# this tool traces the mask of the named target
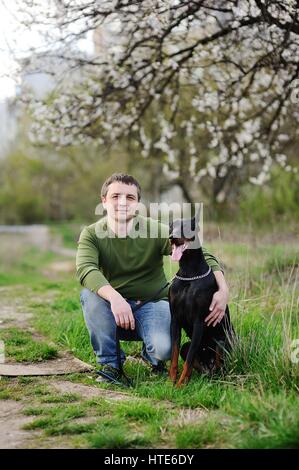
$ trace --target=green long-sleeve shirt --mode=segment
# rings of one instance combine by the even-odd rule
[[[110,284],[115,289],[125,298],[145,300],[150,298],[167,282],[163,266],[163,255],[171,255],[171,245],[168,237],[169,233],[169,227],[156,220],[139,215],[135,217],[133,227],[128,236],[121,238],[116,236],[107,225],[107,217],[104,217],[97,222],[84,228],[80,234],[76,259],[77,277],[81,285],[96,293],[102,286]],[[206,261],[213,271],[221,271],[220,266],[216,258],[203,247],[203,251]],[[156,299],[167,299],[168,286],[158,295]],[[150,236],[153,232],[157,236]],[[112,237],[106,234],[115,235]],[[137,228],[139,229],[137,237]]]

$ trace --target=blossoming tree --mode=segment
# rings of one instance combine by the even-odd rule
[[[26,26],[39,25],[46,31],[47,37],[42,53],[32,54],[32,68],[38,66],[53,74],[53,60],[63,60],[63,76],[57,83],[56,91],[47,100],[31,103],[36,119],[33,128],[33,137],[39,141],[50,141],[58,146],[87,142],[101,144],[129,137],[140,146],[140,153],[145,158],[154,154],[162,160],[164,173],[175,180],[180,177],[182,155],[191,179],[197,183],[207,176],[215,181],[216,199],[223,200],[238,172],[254,184],[263,184],[269,177],[273,163],[289,171],[298,171],[288,160],[289,149],[293,148],[298,139],[299,63],[299,32],[298,1],[240,0],[195,0],[139,0],[66,0],[43,2],[39,0],[19,0]],[[98,41],[93,54],[79,54],[74,45],[90,31]]]

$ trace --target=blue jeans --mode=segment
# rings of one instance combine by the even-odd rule
[[[135,330],[126,330],[119,327],[119,339],[127,341],[143,341],[142,357],[153,365],[157,365],[159,361],[169,360],[171,355],[170,323],[171,319],[169,305],[168,301],[162,300],[154,302],[149,302],[134,312],[135,322]],[[116,330],[116,323],[110,307],[110,303],[85,287],[80,294],[80,299],[86,325],[88,329],[92,346],[99,364],[108,364],[118,369],[115,334]],[[132,307],[137,304],[135,300],[126,300]],[[121,349],[121,357],[123,363],[125,360],[125,353]]]

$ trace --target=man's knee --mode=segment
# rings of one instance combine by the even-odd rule
[[[101,297],[97,294],[93,292],[89,289],[87,288],[83,288],[80,293],[80,299],[82,304],[86,304],[84,303],[89,302],[99,303],[108,304],[108,303],[105,299]]]
[[[80,293],[80,299],[83,311],[85,317],[91,317],[96,314],[100,316],[101,312],[107,311],[108,306],[109,308],[109,303],[104,299],[99,296],[90,290],[86,288],[83,288]]]
[[[160,332],[161,333],[156,333],[153,343],[153,356],[157,359],[162,361],[166,361],[170,359],[171,357],[171,342],[170,335]]]

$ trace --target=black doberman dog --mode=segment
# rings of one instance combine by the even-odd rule
[[[174,384],[177,378],[181,338],[181,330],[184,329],[192,343],[185,343],[181,350],[181,355],[185,361],[182,373],[177,384],[178,387],[185,383],[189,382],[193,367],[200,372],[207,372],[211,374],[220,370],[223,364],[224,352],[228,350],[231,343],[232,331],[228,305],[223,318],[216,326],[208,326],[204,320],[210,313],[209,308],[214,294],[218,289],[216,278],[205,260],[198,236],[198,225],[199,213],[191,219],[176,219],[170,225],[170,239],[172,246],[172,259],[179,261],[179,270],[169,289],[169,300],[171,315],[171,331],[172,351],[171,364],[169,374]]]

